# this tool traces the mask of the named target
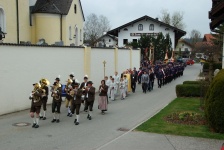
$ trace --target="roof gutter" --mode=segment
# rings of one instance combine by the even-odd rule
[[[60,39],[62,42],[62,13],[60,16]]]
[[[18,8],[19,10],[18,6],[19,8],[18,4],[18,0],[16,0],[16,12],[17,22],[16,20],[17,24],[17,44],[19,44],[19,11]]]

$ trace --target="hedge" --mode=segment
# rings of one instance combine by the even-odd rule
[[[177,97],[200,97],[201,91],[201,85],[199,84],[178,84],[180,85],[176,85],[176,93]]]
[[[220,133],[224,133],[224,70],[220,70],[220,72],[216,75],[211,84],[209,87],[206,97],[205,104],[205,115],[210,126],[214,131]]]
[[[183,84],[201,84],[201,81],[184,81]]]
[[[213,63],[213,70],[220,69],[222,69],[222,63]],[[208,70],[209,68],[209,63],[207,61],[205,64],[204,62],[203,69],[204,70]]]

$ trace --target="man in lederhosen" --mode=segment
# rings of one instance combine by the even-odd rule
[[[88,110],[88,115],[87,117],[90,121],[92,118],[92,114],[93,108],[92,110],[95,98],[95,87],[92,86],[93,82],[92,81],[88,81],[87,84],[86,90],[85,94],[86,93],[85,97],[86,101],[85,109]]]
[[[48,84],[45,79],[41,79],[43,80],[40,80],[41,88],[44,92],[43,91],[42,99],[42,103],[44,112],[43,113],[43,117],[41,113],[40,114],[40,119],[46,120],[46,112],[47,108],[46,107],[48,98],[49,90],[47,84],[48,86]]]
[[[62,91],[61,84],[59,83],[60,79],[58,78],[55,79],[56,82],[54,82],[53,87],[52,93],[51,96],[53,97],[52,106],[53,120],[51,121],[52,123],[56,122],[59,123],[60,121],[60,111],[62,99],[61,95]]]
[[[88,76],[84,76],[84,82],[81,83],[80,88],[83,92],[84,98],[83,96],[82,103],[84,106],[84,111],[87,112],[87,110],[85,106],[85,96],[86,92],[85,94],[86,90],[84,89],[86,89],[88,80]]]
[[[31,94],[30,93],[30,98],[32,102],[31,103],[30,115],[33,120],[33,124],[32,127],[35,128],[39,128],[39,114],[41,109],[42,101],[42,91],[40,87],[40,84],[39,83],[35,83],[34,85],[33,83],[34,88]],[[33,115],[36,113],[36,116]]]
[[[73,115],[75,111],[76,117],[74,122],[76,126],[77,125],[79,124],[79,119],[80,115],[79,117],[80,107],[82,102],[81,97],[83,93],[82,89],[79,88],[78,85],[79,87],[78,83],[75,83],[73,86],[73,88],[71,92],[72,92],[71,94],[73,97],[71,111]]]

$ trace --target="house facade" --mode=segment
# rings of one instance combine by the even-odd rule
[[[160,33],[163,33],[164,37],[167,34],[169,34],[171,38],[172,44],[172,48],[174,49],[179,39],[187,33],[184,31],[169,25],[162,22],[157,19],[158,18],[155,19],[148,16],[144,16],[142,17],[137,19],[121,26],[112,30],[108,31],[107,33],[118,37],[118,46],[120,47],[124,47],[127,43],[132,42],[137,42],[138,38],[139,40],[142,34],[157,36],[159,32]]]
[[[98,47],[112,47],[116,46],[118,41],[117,37],[107,34],[106,34],[102,36],[101,36],[98,41],[97,44]]]
[[[56,42],[60,42],[64,45],[73,45],[78,46],[83,44],[83,26],[85,20],[80,0],[36,0],[0,0],[0,26],[3,32],[7,33],[3,43],[15,43],[20,44],[28,41],[32,44],[36,44],[40,39],[44,39],[47,44],[52,45],[56,43]]]
[[[178,57],[183,57],[184,58],[189,57],[193,49],[193,46],[189,43],[183,39],[180,39],[178,42],[174,52],[176,56],[177,55],[182,55]]]

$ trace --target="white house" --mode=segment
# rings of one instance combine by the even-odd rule
[[[142,34],[152,35],[156,36],[157,34],[161,32],[165,36],[168,32],[170,36],[172,43],[172,48],[174,49],[179,39],[186,34],[186,32],[182,30],[172,26],[164,23],[158,20],[158,18],[155,19],[148,16],[144,16],[142,17],[137,19],[121,26],[107,32],[107,33],[118,37],[118,46],[121,47],[125,46],[128,42],[133,42],[138,40]]]
[[[185,57],[190,55],[192,51],[193,47],[192,45],[183,39],[180,39],[177,44],[176,48],[175,49],[175,55],[179,55],[180,51],[181,53],[182,56],[180,57]]]
[[[98,47],[111,47],[116,46],[118,41],[117,37],[113,36],[114,35],[105,34],[99,38],[99,42],[97,44]]]

